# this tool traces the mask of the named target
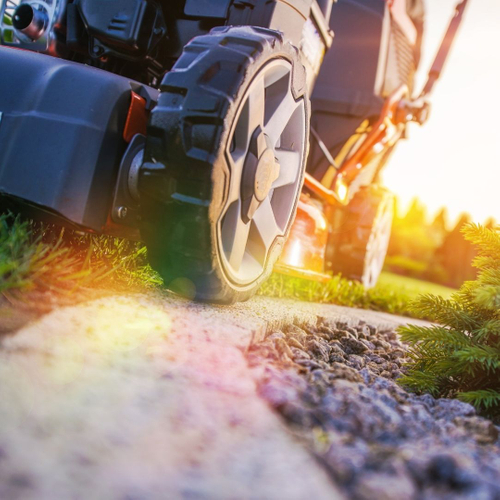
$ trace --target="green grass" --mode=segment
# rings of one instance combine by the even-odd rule
[[[431,294],[441,296],[447,299],[451,297],[451,295],[458,290],[434,283],[420,280],[383,271],[379,279],[379,285],[385,286],[396,287],[404,290],[409,295],[415,298],[421,294]]]
[[[9,214],[2,214],[0,218],[0,293],[7,293],[17,290],[53,291],[67,294],[84,287],[124,288],[156,286],[162,282],[146,262],[146,251],[144,246],[121,239],[103,236],[88,235],[22,220]]]
[[[278,274],[273,274],[269,280],[261,287],[260,294],[275,297],[288,298],[321,303],[331,303],[345,306],[362,308],[427,319],[426,316],[416,314],[410,307],[411,302],[421,293],[431,292],[448,297],[454,290],[434,284],[398,276],[390,273],[383,273],[379,282],[374,288],[367,290],[359,283],[348,280],[336,275],[326,284]]]

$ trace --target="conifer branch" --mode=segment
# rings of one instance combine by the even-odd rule
[[[490,229],[478,225],[468,224],[463,231],[466,238],[476,246],[478,254],[473,264],[480,269],[476,281],[467,281],[449,300],[430,295],[421,296],[413,305],[414,310],[424,314],[439,324],[427,327],[411,325],[399,329],[403,341],[409,344],[407,372],[398,382],[416,392],[428,392],[434,395],[447,396],[454,395],[487,413],[497,412],[500,405],[500,228]]]

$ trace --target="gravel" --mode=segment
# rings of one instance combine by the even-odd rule
[[[362,322],[355,327],[320,316],[315,326],[299,326],[291,324],[271,333],[262,341],[252,344],[246,355],[257,382],[259,395],[282,416],[289,430],[302,442],[327,470],[334,481],[348,498],[363,500],[403,499],[500,499],[500,449],[499,428],[490,421],[478,416],[471,405],[452,399],[437,399],[427,394],[419,395],[408,393],[395,382],[403,374],[406,349],[393,330],[383,330]]]

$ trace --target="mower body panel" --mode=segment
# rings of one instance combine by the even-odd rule
[[[122,135],[131,95],[131,83],[128,79],[94,68],[31,52],[0,47],[0,194],[24,200],[47,211],[57,214],[77,225],[96,231],[101,230],[106,221],[118,167],[126,145]]]

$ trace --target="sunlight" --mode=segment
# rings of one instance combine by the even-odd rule
[[[87,380],[100,377],[101,369],[97,369],[96,362],[104,368],[111,365],[119,365],[126,359],[131,366],[139,365],[142,358],[155,351],[158,345],[163,345],[172,328],[171,316],[160,307],[133,299],[123,299],[119,297],[111,300],[103,299],[81,306],[70,307],[51,313],[24,329],[4,347],[4,358],[0,364],[0,372],[12,380],[12,373],[16,373],[12,392],[9,396],[23,412],[43,412],[53,398],[57,398],[58,391],[62,390],[73,398],[79,398]],[[11,361],[9,353],[29,348],[36,350],[36,355],[28,354]],[[62,331],[67,331],[67,336],[53,335]]]
[[[453,219],[466,210],[479,223],[492,216],[500,220],[500,205],[497,192],[500,181],[500,151],[498,147],[498,117],[500,113],[500,101],[497,96],[500,85],[500,54],[497,49],[500,39],[498,24],[500,17],[500,3],[496,0],[484,0],[480,2],[470,2],[463,25],[460,30],[447,65],[432,97],[432,108],[429,122],[420,129],[416,124],[409,128],[409,139],[398,146],[384,173],[384,183],[406,203],[416,196],[433,212],[446,205]],[[418,81],[422,84],[456,0],[440,0],[439,2],[427,1],[427,31],[424,41],[424,56]]]
[[[346,183],[340,175],[337,178],[335,186],[335,190],[339,198],[344,203],[348,195],[348,187]]]
[[[292,245],[289,252],[288,257],[288,265],[295,267],[301,267],[302,261],[303,261],[302,254],[301,240],[295,240]]]

